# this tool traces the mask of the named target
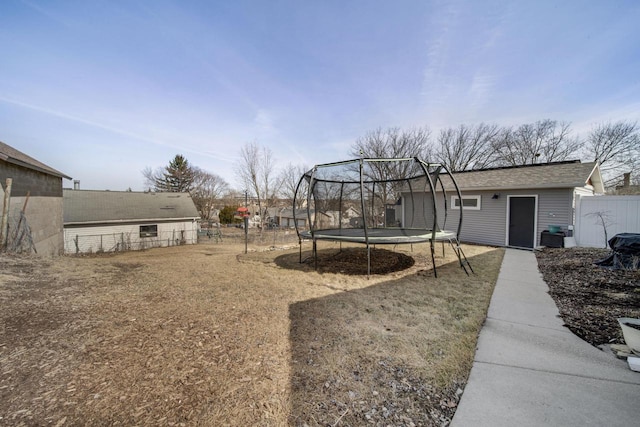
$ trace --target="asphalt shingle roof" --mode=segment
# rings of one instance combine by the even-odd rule
[[[200,217],[191,197],[188,193],[159,193],[83,190],[63,189],[64,224],[109,223],[132,221],[166,220],[173,219],[194,219]]]
[[[0,160],[3,160],[9,163],[55,176],[68,179],[72,179],[72,178],[56,170],[8,145],[0,141]]]
[[[490,169],[474,171],[458,172],[453,174],[459,186],[462,191],[477,190],[519,189],[554,188],[564,188],[583,187],[588,184],[593,186],[597,192],[604,192],[602,181],[599,170],[595,162],[583,163],[576,162],[562,162],[503,168]]]

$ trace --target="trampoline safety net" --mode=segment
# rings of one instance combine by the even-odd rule
[[[448,241],[454,249],[462,267],[468,274],[467,267],[473,271],[459,245],[459,237],[462,225],[462,211],[457,209],[454,224],[449,217],[448,195],[456,195],[460,201],[462,196],[454,178],[443,164],[425,162],[416,157],[391,159],[363,158],[317,165],[303,174],[298,183],[294,199],[294,221],[300,244],[305,240],[313,240],[313,253],[317,260],[316,241],[323,240],[352,242],[365,244],[368,252],[371,244],[402,244],[430,242],[434,273],[437,278],[433,245],[435,241]],[[369,259],[368,272],[370,272],[370,255]]]

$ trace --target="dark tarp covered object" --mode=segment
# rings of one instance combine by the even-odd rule
[[[617,270],[621,269],[630,270],[634,270],[640,268],[640,234],[636,233],[620,233],[611,238],[608,242],[610,247],[613,251],[610,255],[603,259],[595,262],[595,264],[603,267]]]

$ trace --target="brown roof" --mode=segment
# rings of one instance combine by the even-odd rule
[[[470,190],[527,189],[556,188],[568,188],[583,187],[589,185],[593,186],[596,193],[605,193],[598,165],[594,162],[584,163],[576,161],[550,163],[469,171],[459,172],[453,174],[461,190],[466,192]],[[448,180],[444,179],[445,185]]]
[[[72,179],[72,178],[52,168],[0,141],[0,160],[23,167],[45,173],[46,174],[68,179]]]

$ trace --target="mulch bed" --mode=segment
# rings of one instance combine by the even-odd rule
[[[349,275],[367,275],[367,250],[363,247],[347,248],[339,250],[319,250],[317,256],[317,265],[318,271],[323,272],[344,274]],[[370,255],[371,274],[386,274],[403,270],[412,267],[415,263],[414,258],[405,254],[384,249],[371,248]],[[313,257],[308,257],[305,262],[311,265],[315,265],[316,261]]]
[[[579,337],[595,346],[614,343],[625,343],[617,319],[623,317],[640,318],[640,270],[612,270],[597,266],[594,262],[607,256],[611,252],[605,249],[583,248],[559,249],[547,248],[541,251],[536,252],[539,268],[554,300],[567,327]]]

